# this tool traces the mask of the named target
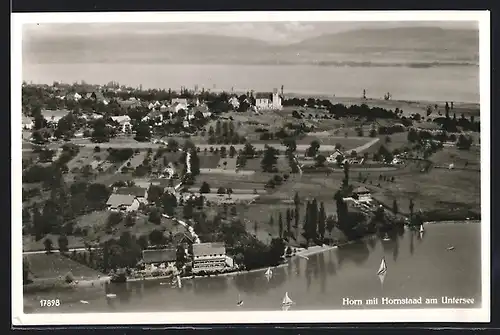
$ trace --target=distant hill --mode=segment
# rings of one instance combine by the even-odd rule
[[[450,61],[465,64],[477,62],[478,56],[478,31],[417,27],[419,28],[365,29],[320,36],[289,45],[274,45],[252,38],[213,35],[155,34],[149,35],[133,34],[129,35],[105,33],[99,36],[48,37],[33,39],[26,37],[23,41],[23,61],[31,63],[105,63],[114,62],[147,63],[238,64],[312,64],[358,66],[378,66],[377,62],[405,64],[405,62],[437,64]]]
[[[362,29],[317,37],[308,39],[290,46],[295,48],[319,51],[330,51],[334,52],[343,51],[364,50],[362,49],[383,51],[390,50],[434,51],[440,50],[443,51],[463,51],[478,52],[479,44],[479,36],[477,31],[471,30],[445,29],[432,27],[404,27],[400,28],[372,29]]]

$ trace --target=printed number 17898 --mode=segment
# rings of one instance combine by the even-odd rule
[[[47,300],[44,299],[40,300],[40,306],[43,307],[59,307],[60,305],[60,301],[59,299],[55,299]]]

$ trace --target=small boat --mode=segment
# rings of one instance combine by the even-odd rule
[[[89,302],[84,300],[80,300],[80,303],[85,304],[89,304]]]
[[[106,294],[106,297],[109,298],[115,298],[116,296],[116,294],[110,293],[111,294]]]
[[[266,277],[270,278],[272,275],[272,271],[270,267],[269,267],[265,273]]]
[[[378,270],[377,275],[385,275],[387,271],[387,267],[386,263],[385,258],[382,258],[382,260],[380,266]]]
[[[383,241],[390,241],[391,240],[388,235],[387,233],[386,233],[383,238]]]
[[[451,246],[446,249],[450,251],[455,249],[455,247],[453,246]]]
[[[288,292],[286,292],[282,302],[282,306],[290,306],[294,303],[288,295]]]
[[[237,304],[238,307],[242,306],[244,302],[243,301],[240,296],[241,295],[238,295],[238,299]]]

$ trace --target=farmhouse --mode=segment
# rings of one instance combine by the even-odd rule
[[[61,119],[70,113],[70,111],[65,109],[53,110],[46,110],[46,109],[41,111],[41,113],[45,120],[49,123],[57,124],[59,121]]]
[[[114,191],[114,194],[126,195],[130,195],[135,197],[140,203],[147,203],[148,191],[148,189],[140,187],[121,187],[123,188],[119,188]]]
[[[106,204],[108,210],[115,211],[124,211],[128,212],[137,210],[140,203],[136,197],[132,195],[111,194]]]
[[[213,272],[211,271],[219,271],[224,269],[226,265],[226,249],[224,243],[216,242],[205,243],[193,244],[193,274],[201,271]]]
[[[361,202],[369,202],[373,199],[371,197],[371,193],[366,187],[362,186],[361,186],[355,189],[354,189],[352,193],[354,198]]]
[[[131,122],[130,124],[131,118],[127,115],[124,115],[120,116],[112,116],[111,119],[119,124],[122,132],[126,132],[127,130],[131,128]]]
[[[344,153],[337,149],[336,149],[334,153],[327,157],[327,162],[332,163],[336,163],[337,161],[337,157],[344,157]]]
[[[164,248],[162,249],[146,249],[142,251],[142,260],[145,265],[155,265],[164,264],[171,265],[168,263],[173,263],[176,261],[177,257],[175,248]]]
[[[280,95],[279,94],[277,89],[274,89],[273,93],[257,93],[256,96],[255,105],[258,110],[271,109],[275,110],[279,110],[282,109],[282,99]]]

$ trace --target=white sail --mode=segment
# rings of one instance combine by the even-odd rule
[[[180,276],[177,276],[177,285],[180,289],[182,286],[181,280]]]
[[[265,275],[269,277],[272,276],[272,271],[270,267],[269,267],[265,273]]]
[[[238,293],[238,297],[237,306],[242,306],[243,305],[243,301]]]
[[[379,268],[377,274],[380,275],[385,274],[387,271],[387,266],[385,261],[385,257],[384,259],[383,257]]]
[[[420,227],[420,233],[423,233],[424,232],[424,228],[422,224]]]
[[[286,292],[284,297],[283,300],[282,304],[285,305],[289,305],[293,304],[293,302],[289,296],[288,297],[288,292]]]

